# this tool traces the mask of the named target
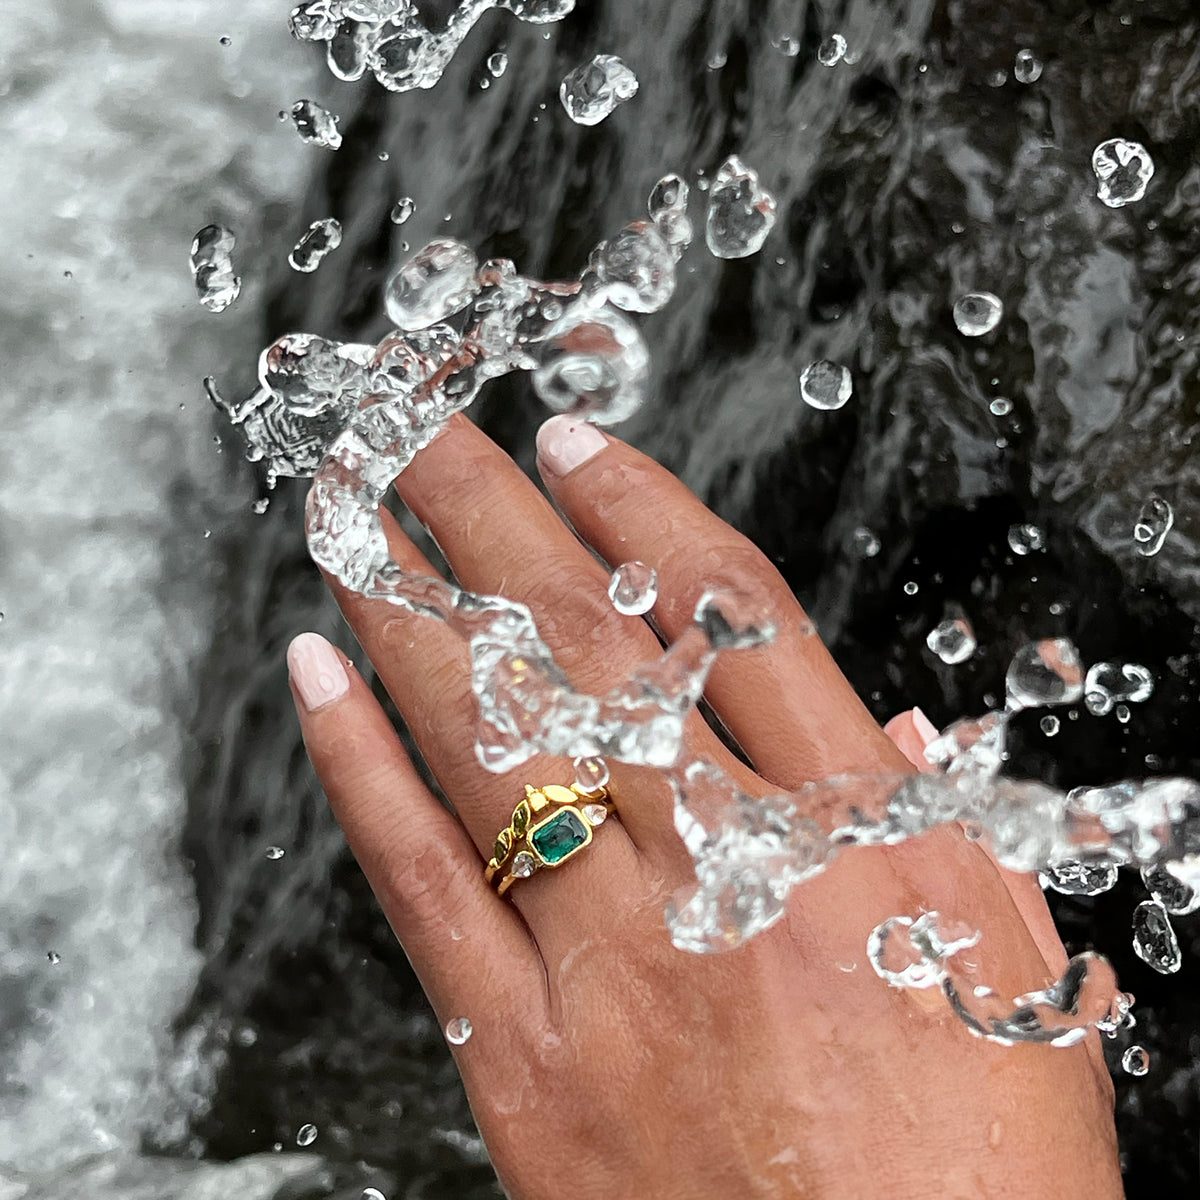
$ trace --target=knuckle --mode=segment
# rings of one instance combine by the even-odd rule
[[[660,570],[665,580],[670,581],[669,590],[670,616],[676,621],[690,620],[701,594],[725,586],[759,597],[775,612],[784,612],[797,606],[795,596],[775,566],[752,541],[728,526],[723,526],[720,535],[690,542],[685,549],[672,549],[667,552]]]

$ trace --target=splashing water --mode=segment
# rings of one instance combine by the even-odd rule
[[[802,371],[799,382],[801,397],[812,408],[827,411],[840,409],[849,401],[853,390],[852,378],[849,370],[839,364],[828,361],[819,361],[810,364]]]
[[[1120,139],[1112,139],[1097,145],[1092,157],[1092,167],[1098,183],[1097,197],[1109,208],[1118,208],[1142,200],[1155,171],[1155,166],[1145,147],[1139,143]]]
[[[200,303],[211,312],[221,313],[239,297],[242,281],[234,272],[232,261],[235,239],[233,233],[220,225],[212,224],[203,228],[195,235],[190,252],[190,265]]]
[[[999,324],[1004,314],[1004,307],[1000,299],[991,293],[981,292],[964,295],[955,302],[953,309],[954,322],[960,333],[967,337],[980,337],[992,332]]]
[[[1103,958],[1089,953],[1073,957],[1059,980],[1047,988],[1005,1002],[992,988],[978,982],[975,970],[960,958],[962,952],[979,944],[980,934],[931,911],[918,919],[894,916],[874,929],[868,941],[868,956],[877,974],[893,987],[905,989],[941,988],[951,1008],[973,1034],[1005,1046],[1027,1041],[1065,1047],[1083,1040],[1089,1029],[1111,1024],[1123,1016],[1114,971]]]
[[[706,230],[706,242],[711,253],[718,258],[729,259],[743,258],[756,253],[762,246],[776,221],[776,202],[774,197],[761,186],[758,175],[736,155],[731,155],[720,167],[710,188]]]
[[[639,616],[649,612],[658,599],[658,578],[655,570],[643,563],[635,561],[619,565],[612,575],[607,592],[614,608],[623,615]]]
[[[327,255],[340,246],[342,239],[342,227],[335,218],[325,218],[312,223],[290,253],[288,261],[293,269],[301,273],[313,273]]]
[[[310,100],[303,99],[292,105],[291,118],[295,128],[302,141],[333,150],[339,149],[342,144],[342,135],[338,127],[338,118],[322,106]]]
[[[1158,554],[1174,524],[1174,512],[1170,503],[1158,496],[1152,495],[1147,499],[1139,513],[1133,532],[1135,547],[1143,557],[1152,557]]]
[[[560,102],[571,121],[584,126],[594,126],[606,119],[617,107],[637,94],[639,85],[636,75],[615,55],[598,55],[590,61],[576,68],[563,78],[559,91]]]
[[[450,16],[444,29],[436,33],[426,26],[412,0],[306,0],[291,12],[291,31],[298,40],[325,43],[327,63],[334,76],[349,81],[360,79],[369,69],[381,85],[395,93],[435,87],[459,48],[484,13],[500,7],[532,25],[559,22],[573,10],[576,0],[463,0]]]
[[[1179,877],[1166,865],[1158,862],[1141,867],[1141,877],[1145,886],[1155,900],[1159,902],[1168,913],[1174,915],[1188,915],[1200,908],[1200,896],[1189,883]]]

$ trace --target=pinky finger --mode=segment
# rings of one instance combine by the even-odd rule
[[[539,952],[517,912],[486,883],[479,855],[464,829],[424,785],[390,721],[364,680],[332,645],[318,635],[307,632],[295,638],[288,650],[289,677],[309,757],[353,852],[442,1022],[467,1015],[475,1026],[514,1012],[546,1011],[545,974]]]

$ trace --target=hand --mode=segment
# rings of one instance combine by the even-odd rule
[[[525,784],[570,783],[571,763],[539,758],[511,777],[487,774],[474,756],[475,708],[467,648],[444,627],[330,585],[455,811],[451,816],[426,788],[369,687],[326,642],[304,634],[288,655],[308,752],[346,835],[443,1023],[467,1016],[475,1033],[453,1051],[496,1172],[513,1200],[716,1200],[788,1197],[1119,1197],[1109,1081],[1093,1034],[1074,1048],[1002,1047],[974,1038],[936,994],[889,990],[866,961],[867,935],[885,918],[935,909],[981,928],[980,975],[1011,997],[1047,985],[1066,962],[1035,880],[1005,873],[955,826],[893,847],[855,848],[792,893],[786,918],[735,952],[698,957],[673,948],[663,921],[664,903],[695,875],[673,826],[669,790],[654,772],[611,764],[619,817],[596,830],[595,843],[559,870],[538,872],[498,899],[482,869]],[[638,559],[658,569],[661,594],[653,615],[667,639],[686,628],[701,591],[725,582],[769,600],[780,631],[772,645],[723,656],[705,694],[758,771],[745,768],[693,713],[686,755],[715,762],[755,795],[842,773],[886,774],[913,768],[867,714],[770,563],[656,463],[593,427],[558,417],[539,432],[539,468],[566,521],[609,564]],[[457,417],[396,481],[400,496],[433,534],[463,586],[524,602],[574,685],[597,694],[661,651],[648,624],[614,612],[606,597],[607,574],[514,463],[468,421]],[[406,571],[432,575],[431,565],[385,512],[392,555]],[[918,758],[918,726],[906,721],[895,737]]]

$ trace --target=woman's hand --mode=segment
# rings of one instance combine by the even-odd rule
[[[1121,1195],[1109,1086],[1094,1035],[1077,1047],[999,1046],[974,1038],[937,994],[890,990],[866,961],[867,936],[884,918],[936,910],[981,928],[980,975],[1010,997],[1047,985],[1066,962],[1035,881],[1003,872],[954,826],[897,846],[853,849],[792,893],[787,918],[732,953],[697,957],[674,948],[663,922],[664,903],[695,875],[674,828],[669,790],[653,772],[611,764],[619,813],[571,863],[518,882],[502,900],[485,881],[483,867],[525,784],[571,783],[572,764],[543,757],[507,778],[484,772],[473,751],[476,714],[466,646],[442,626],[333,586],[339,603],[458,815],[452,817],[425,787],[369,687],[315,634],[296,639],[288,658],[309,754],[347,837],[443,1023],[466,1016],[475,1034],[454,1050],[479,1127],[503,1185],[514,1200],[694,1200],[773,1197],[1105,1198]],[[841,773],[888,774],[913,768],[871,718],[807,624],[789,589],[764,556],[653,461],[589,425],[554,417],[538,436],[540,470],[569,527],[512,461],[465,419],[457,417],[396,482],[401,497],[433,533],[462,586],[527,603],[558,661],[578,688],[599,694],[661,650],[646,622],[617,614],[606,597],[608,575],[570,528],[610,564],[637,559],[657,568],[661,589],[653,615],[667,639],[686,628],[702,591],[727,582],[767,598],[780,630],[772,645],[722,656],[705,696],[756,767],[752,775],[693,713],[686,754],[717,764],[757,795]],[[406,571],[432,575],[433,568],[385,513],[392,555]],[[894,735],[912,757],[920,757],[919,728],[909,720]]]

